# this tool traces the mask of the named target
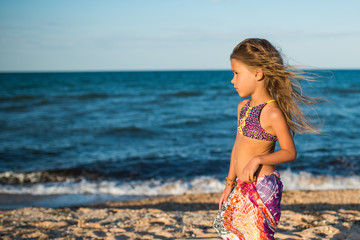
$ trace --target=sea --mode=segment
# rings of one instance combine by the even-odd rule
[[[232,74],[230,70],[210,71],[147,71],[125,72],[82,72],[0,73],[0,209],[15,209],[29,206],[62,207],[86,205],[111,201],[125,201],[180,194],[222,192],[228,171],[231,151],[236,135],[237,105],[242,100],[231,84]],[[276,166],[281,176],[285,190],[360,189],[360,70],[327,70],[306,70],[317,81],[301,83],[304,95],[326,99],[312,108],[300,106],[312,122],[322,130],[322,134],[295,134],[294,139],[298,154],[295,161]],[[278,142],[275,150],[280,149]]]

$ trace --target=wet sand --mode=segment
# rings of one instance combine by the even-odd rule
[[[212,223],[217,211],[220,194],[191,194],[150,199],[128,202],[111,202],[86,206],[59,208],[28,207],[14,210],[0,210],[0,239],[7,239],[132,239],[220,239],[213,228]],[[337,239],[360,240],[360,189],[353,190],[299,191],[284,191],[282,205],[282,215],[275,235],[276,239]]]

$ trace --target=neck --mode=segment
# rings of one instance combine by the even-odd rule
[[[259,92],[254,92],[251,96],[251,104],[249,104],[253,107],[259,105],[272,99],[273,99],[267,91],[263,91]]]

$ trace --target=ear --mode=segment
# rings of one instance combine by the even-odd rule
[[[261,68],[256,68],[258,69],[255,69],[254,73],[255,79],[256,81],[260,81],[264,79],[264,74]]]

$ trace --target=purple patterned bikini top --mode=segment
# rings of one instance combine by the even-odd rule
[[[260,140],[271,141],[277,141],[277,136],[271,135],[273,134],[268,133],[261,127],[259,119],[261,111],[266,104],[276,100],[274,100],[274,99],[267,102],[254,107],[250,107],[250,103],[251,99],[249,99],[249,100],[242,108],[240,112],[238,124],[237,128],[240,135],[241,134],[248,137]]]

